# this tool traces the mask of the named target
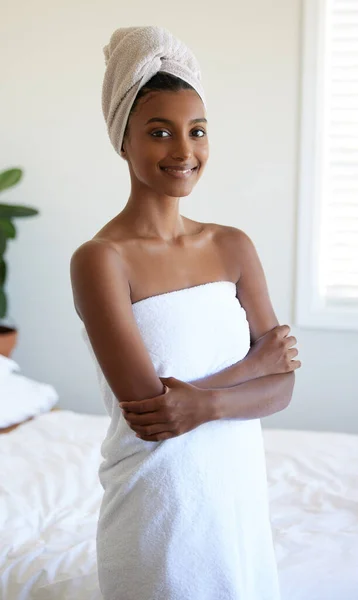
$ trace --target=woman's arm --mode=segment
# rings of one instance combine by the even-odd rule
[[[291,400],[295,381],[295,372],[290,372],[265,376],[230,388],[208,390],[208,416],[207,421],[221,419],[237,418],[238,419],[252,419],[266,417],[287,408]]]
[[[93,349],[100,366],[116,398],[120,401],[140,400],[155,397],[163,393],[163,385],[156,373],[150,356],[144,343],[133,314],[128,280],[123,262],[116,250],[106,243],[91,240],[78,247],[71,259],[71,280],[75,307],[84,324]]]
[[[251,418],[265,416],[284,409],[291,400],[295,378],[293,371],[301,366],[300,362],[292,359],[298,353],[297,349],[288,349],[296,342],[295,338],[287,338],[288,326],[280,328],[269,295],[265,274],[253,242],[243,231],[232,227],[226,229],[229,234],[231,256],[240,257],[240,274],[237,286],[237,297],[245,311],[250,328],[251,348],[243,360],[213,375],[191,382],[198,387],[214,391],[208,396],[212,401],[208,405],[210,413],[209,418],[227,418],[234,417]],[[268,337],[265,347],[256,352],[255,343],[264,336]]]
[[[254,357],[248,354],[243,359],[224,369],[214,374],[195,380],[188,382],[197,387],[204,389],[231,388],[247,381],[255,379],[262,376],[258,362]]]

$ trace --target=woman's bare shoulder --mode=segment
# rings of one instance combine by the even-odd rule
[[[104,287],[104,285],[110,285],[115,279],[126,294],[130,297],[128,275],[125,261],[122,260],[118,251],[111,243],[104,239],[91,239],[81,244],[74,252],[71,257],[70,264],[70,275],[75,304],[77,312],[79,312],[79,305],[82,301],[87,302],[96,286]]]
[[[202,222],[189,219],[185,218],[186,223],[192,228],[193,232],[195,232],[195,230],[204,232],[212,237],[213,241],[223,242],[232,240],[234,241],[236,237],[240,235],[241,230],[234,227],[218,223],[212,222]]]
[[[241,229],[233,226],[223,225],[217,225],[215,231],[217,241],[220,247],[234,253],[236,257],[241,257],[253,248],[254,245],[252,240],[248,234]]]
[[[90,272],[101,266],[105,262],[109,260],[114,260],[116,254],[114,248],[106,242],[101,240],[90,239],[82,243],[73,253],[70,260],[70,271],[72,284],[76,283],[76,280],[86,272]]]
[[[225,263],[228,273],[231,273],[237,283],[242,275],[243,268],[248,256],[254,247],[254,245],[251,239],[242,229],[232,226],[220,224],[213,224],[214,226],[213,230],[215,233],[214,238],[218,251],[221,255]]]
[[[213,230],[222,240],[235,242],[236,243],[244,238],[247,234],[243,230],[236,227],[222,224],[217,224],[213,223]]]
[[[125,262],[121,250],[120,238],[117,242],[112,237],[101,232],[98,232],[94,237],[84,242],[76,248],[71,257],[71,266],[75,263],[79,262],[84,263],[105,260],[115,260],[125,268]]]

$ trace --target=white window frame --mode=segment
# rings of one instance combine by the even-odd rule
[[[326,0],[303,0],[302,38],[302,64],[301,107],[298,208],[297,216],[298,226],[298,238],[296,284],[294,320],[297,326],[310,329],[325,329],[358,330],[358,310],[356,306],[340,303],[335,306],[327,306],[318,292],[318,284],[320,213],[320,202],[318,168],[320,163],[320,147],[318,133],[321,129],[321,111],[316,108],[323,84],[322,71],[318,65],[322,65],[324,48],[324,22],[326,14]]]

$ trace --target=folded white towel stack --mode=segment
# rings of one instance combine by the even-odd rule
[[[130,27],[117,29],[111,36],[109,44],[103,48],[106,65],[102,91],[102,108],[111,142],[117,153],[120,154],[125,129],[130,110],[138,92],[157,72],[162,71],[177,76],[191,85],[197,92],[205,105],[205,96],[201,81],[201,75],[198,62],[191,50],[181,41],[175,37],[166,28],[155,26],[143,26],[139,27]]]

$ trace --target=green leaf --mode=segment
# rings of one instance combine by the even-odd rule
[[[5,253],[6,247],[7,238],[6,235],[2,229],[0,227],[0,258]]]
[[[0,290],[0,319],[6,318],[5,317],[7,313],[7,299],[4,291],[1,287]]]
[[[6,170],[1,172],[0,175],[0,191],[8,188],[13,186],[19,182],[22,176],[23,172],[21,169],[17,168],[13,168],[13,169]]]
[[[7,267],[6,263],[2,258],[0,261],[0,289],[3,287],[6,279],[7,271]]]
[[[16,235],[16,231],[15,227],[12,222],[8,219],[1,219],[0,217],[0,228],[4,233],[7,238],[15,239]]]
[[[36,209],[19,205],[14,205],[0,204],[0,219],[8,219],[22,217],[36,216],[40,212]]]

